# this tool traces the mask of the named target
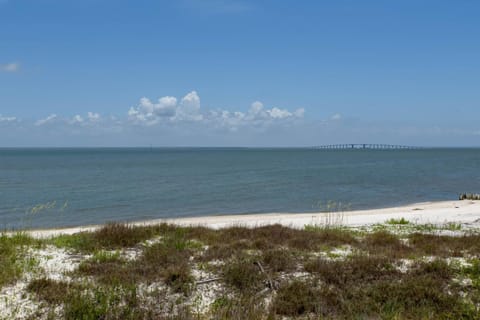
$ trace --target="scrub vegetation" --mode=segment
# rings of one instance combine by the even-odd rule
[[[20,312],[27,319],[293,319],[480,319],[480,235],[474,230],[465,231],[458,227],[441,226],[422,229],[403,218],[363,230],[327,225],[310,225],[301,230],[275,225],[252,228],[237,226],[216,230],[203,227],[184,227],[165,224],[150,226],[135,226],[119,223],[110,223],[96,231],[36,240],[23,234],[0,236],[0,283],[3,291],[18,282],[25,281],[24,295],[37,306],[30,314]],[[55,276],[40,268],[48,263],[48,257],[37,264],[37,272],[31,271],[36,251],[42,248],[66,252],[77,261],[71,270]],[[442,235],[446,229],[456,234]]]

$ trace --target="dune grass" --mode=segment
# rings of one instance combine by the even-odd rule
[[[25,270],[29,270],[35,266],[35,260],[25,253],[27,249],[32,246],[40,246],[41,242],[32,238],[26,234],[21,232],[19,232],[12,235],[4,234],[6,233],[0,234],[0,288],[5,285],[13,282],[21,276]]]
[[[134,226],[118,223],[110,223],[96,231],[60,236],[40,241],[21,235],[0,237],[0,256],[5,267],[0,272],[2,284],[12,283],[21,276],[20,262],[27,246],[52,245],[64,248],[84,257],[76,270],[66,275],[68,281],[51,279],[44,275],[30,281],[27,289],[34,299],[41,301],[53,318],[76,319],[294,319],[473,319],[478,318],[480,302],[480,236],[476,234],[447,236],[419,232],[396,234],[380,228],[366,233],[344,228],[309,226],[302,230],[276,225],[249,228],[238,226],[217,230],[200,227],[185,227],[162,224],[154,226]],[[215,291],[207,307],[200,307],[196,300],[207,292],[205,287]],[[197,277],[200,271],[211,277],[210,288]],[[135,252],[134,257],[125,255],[126,249]]]
[[[410,224],[410,221],[409,221],[403,217],[398,219],[392,218],[386,221],[386,224],[395,225],[406,225]]]

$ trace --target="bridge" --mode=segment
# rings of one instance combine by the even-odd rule
[[[421,147],[409,146],[402,145],[380,144],[334,144],[330,145],[327,145],[317,146],[314,148],[319,149],[327,149],[331,150],[336,149],[370,149],[387,150],[410,149],[421,149]]]

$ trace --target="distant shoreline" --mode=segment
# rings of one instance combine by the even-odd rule
[[[358,210],[338,212],[296,213],[273,213],[211,216],[191,217],[164,219],[154,219],[141,221],[125,222],[135,226],[150,225],[166,223],[182,226],[202,226],[216,229],[232,226],[240,226],[253,227],[265,225],[278,224],[295,228],[301,228],[307,225],[322,225],[329,224],[353,227],[364,226],[385,222],[386,220],[404,218],[412,222],[422,224],[443,224],[452,222],[464,224],[473,228],[480,227],[480,201],[457,200],[451,201],[425,202],[387,208],[364,210]],[[26,233],[39,238],[45,238],[62,234],[72,234],[87,231],[93,231],[103,226],[103,224],[72,227],[25,230]]]

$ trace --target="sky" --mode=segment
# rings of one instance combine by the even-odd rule
[[[131,0],[0,0],[0,147],[153,146],[310,146],[339,143],[382,143],[431,146],[480,146],[480,1],[474,0],[361,0]]]

